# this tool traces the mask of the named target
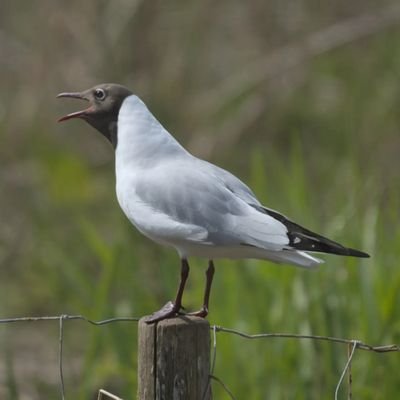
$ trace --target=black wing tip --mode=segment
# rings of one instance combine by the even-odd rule
[[[348,253],[347,255],[360,258],[370,258],[370,256],[369,254],[359,250],[348,248]]]
[[[251,205],[256,209],[271,216],[285,225],[288,231],[287,234],[289,238],[289,245],[298,250],[317,252],[362,258],[370,258],[370,255],[362,251],[346,247],[334,241],[307,229],[288,219],[283,215],[275,211],[259,205]]]

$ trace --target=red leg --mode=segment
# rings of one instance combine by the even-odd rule
[[[164,305],[161,309],[155,312],[146,318],[145,322],[149,324],[153,323],[169,318],[176,316],[182,307],[182,299],[185,286],[189,273],[189,265],[187,259],[181,259],[181,277],[180,282],[176,296],[174,302],[170,301]]]
[[[211,287],[215,270],[215,269],[212,259],[211,261],[210,259],[208,268],[206,272],[206,285],[204,295],[203,305],[201,309],[200,310],[196,312],[190,313],[187,315],[198,316],[204,318],[208,315],[209,309],[209,302]]]

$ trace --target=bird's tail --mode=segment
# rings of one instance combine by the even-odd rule
[[[324,261],[311,255],[307,253],[302,251],[291,250],[287,250],[279,253],[279,262],[289,263],[300,267],[307,268],[314,268],[325,262]]]

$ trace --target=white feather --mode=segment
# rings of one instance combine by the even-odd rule
[[[132,223],[144,234],[155,241],[174,247],[182,257],[197,256],[209,258],[255,258],[290,263],[304,267],[311,267],[322,262],[306,253],[290,249],[287,228],[278,220],[254,207],[260,204],[250,189],[236,177],[224,170],[192,156],[162,127],[139,98],[132,95],[125,99],[120,109],[118,121],[118,144],[116,150],[116,188],[118,200],[123,210]]]

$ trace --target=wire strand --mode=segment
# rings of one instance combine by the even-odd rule
[[[354,340],[352,350],[349,356],[346,364],[341,375],[335,390],[335,400],[339,399],[338,398],[338,392],[345,375],[350,365],[356,349],[359,342],[356,340]]]
[[[59,320],[59,373],[60,377],[61,395],[61,400],[65,400],[65,387],[64,383],[63,366],[63,325],[64,315],[60,315]]]
[[[220,384],[230,397],[232,400],[236,400],[236,399],[233,394],[226,385],[221,379],[213,375],[209,376],[214,380]]]
[[[212,357],[208,384],[204,394],[205,399],[210,387],[211,380],[218,382],[230,397],[231,399],[235,400],[234,396],[221,379],[214,375],[217,356],[217,333],[232,334],[244,339],[255,340],[273,338],[280,338],[301,340],[305,339],[310,340],[326,341],[348,345],[349,349],[348,359],[337,384],[335,391],[335,400],[337,400],[339,389],[348,370],[350,375],[350,366],[356,349],[381,353],[396,352],[400,352],[400,346],[396,344],[382,345],[370,345],[358,340],[316,335],[307,335],[287,333],[265,333],[251,334],[238,330],[217,325],[211,325],[209,330],[212,330],[213,336]],[[59,351],[59,366],[60,384],[61,400],[65,400],[65,388],[63,368],[64,326],[64,321],[71,320],[80,320],[95,326],[100,326],[113,323],[128,322],[138,322],[141,317],[114,317],[96,321],[81,315],[74,315],[62,314],[55,316],[33,316],[27,317],[5,318],[0,319],[0,324],[9,324],[27,322],[58,321],[59,325],[59,339],[58,343]],[[349,376],[349,389],[351,394],[351,384],[352,378]],[[109,395],[108,392],[103,394]]]
[[[353,344],[354,340],[349,339],[325,336],[315,335],[308,335],[285,333],[271,333],[249,334],[238,330],[217,326],[215,328],[217,332],[222,332],[236,335],[246,339],[254,340],[258,339],[275,338],[281,338],[304,339],[335,342],[337,343]],[[357,340],[357,345],[356,346],[358,349],[382,353],[387,352],[396,352],[400,351],[400,346],[396,344],[374,346],[366,344],[361,341]]]

